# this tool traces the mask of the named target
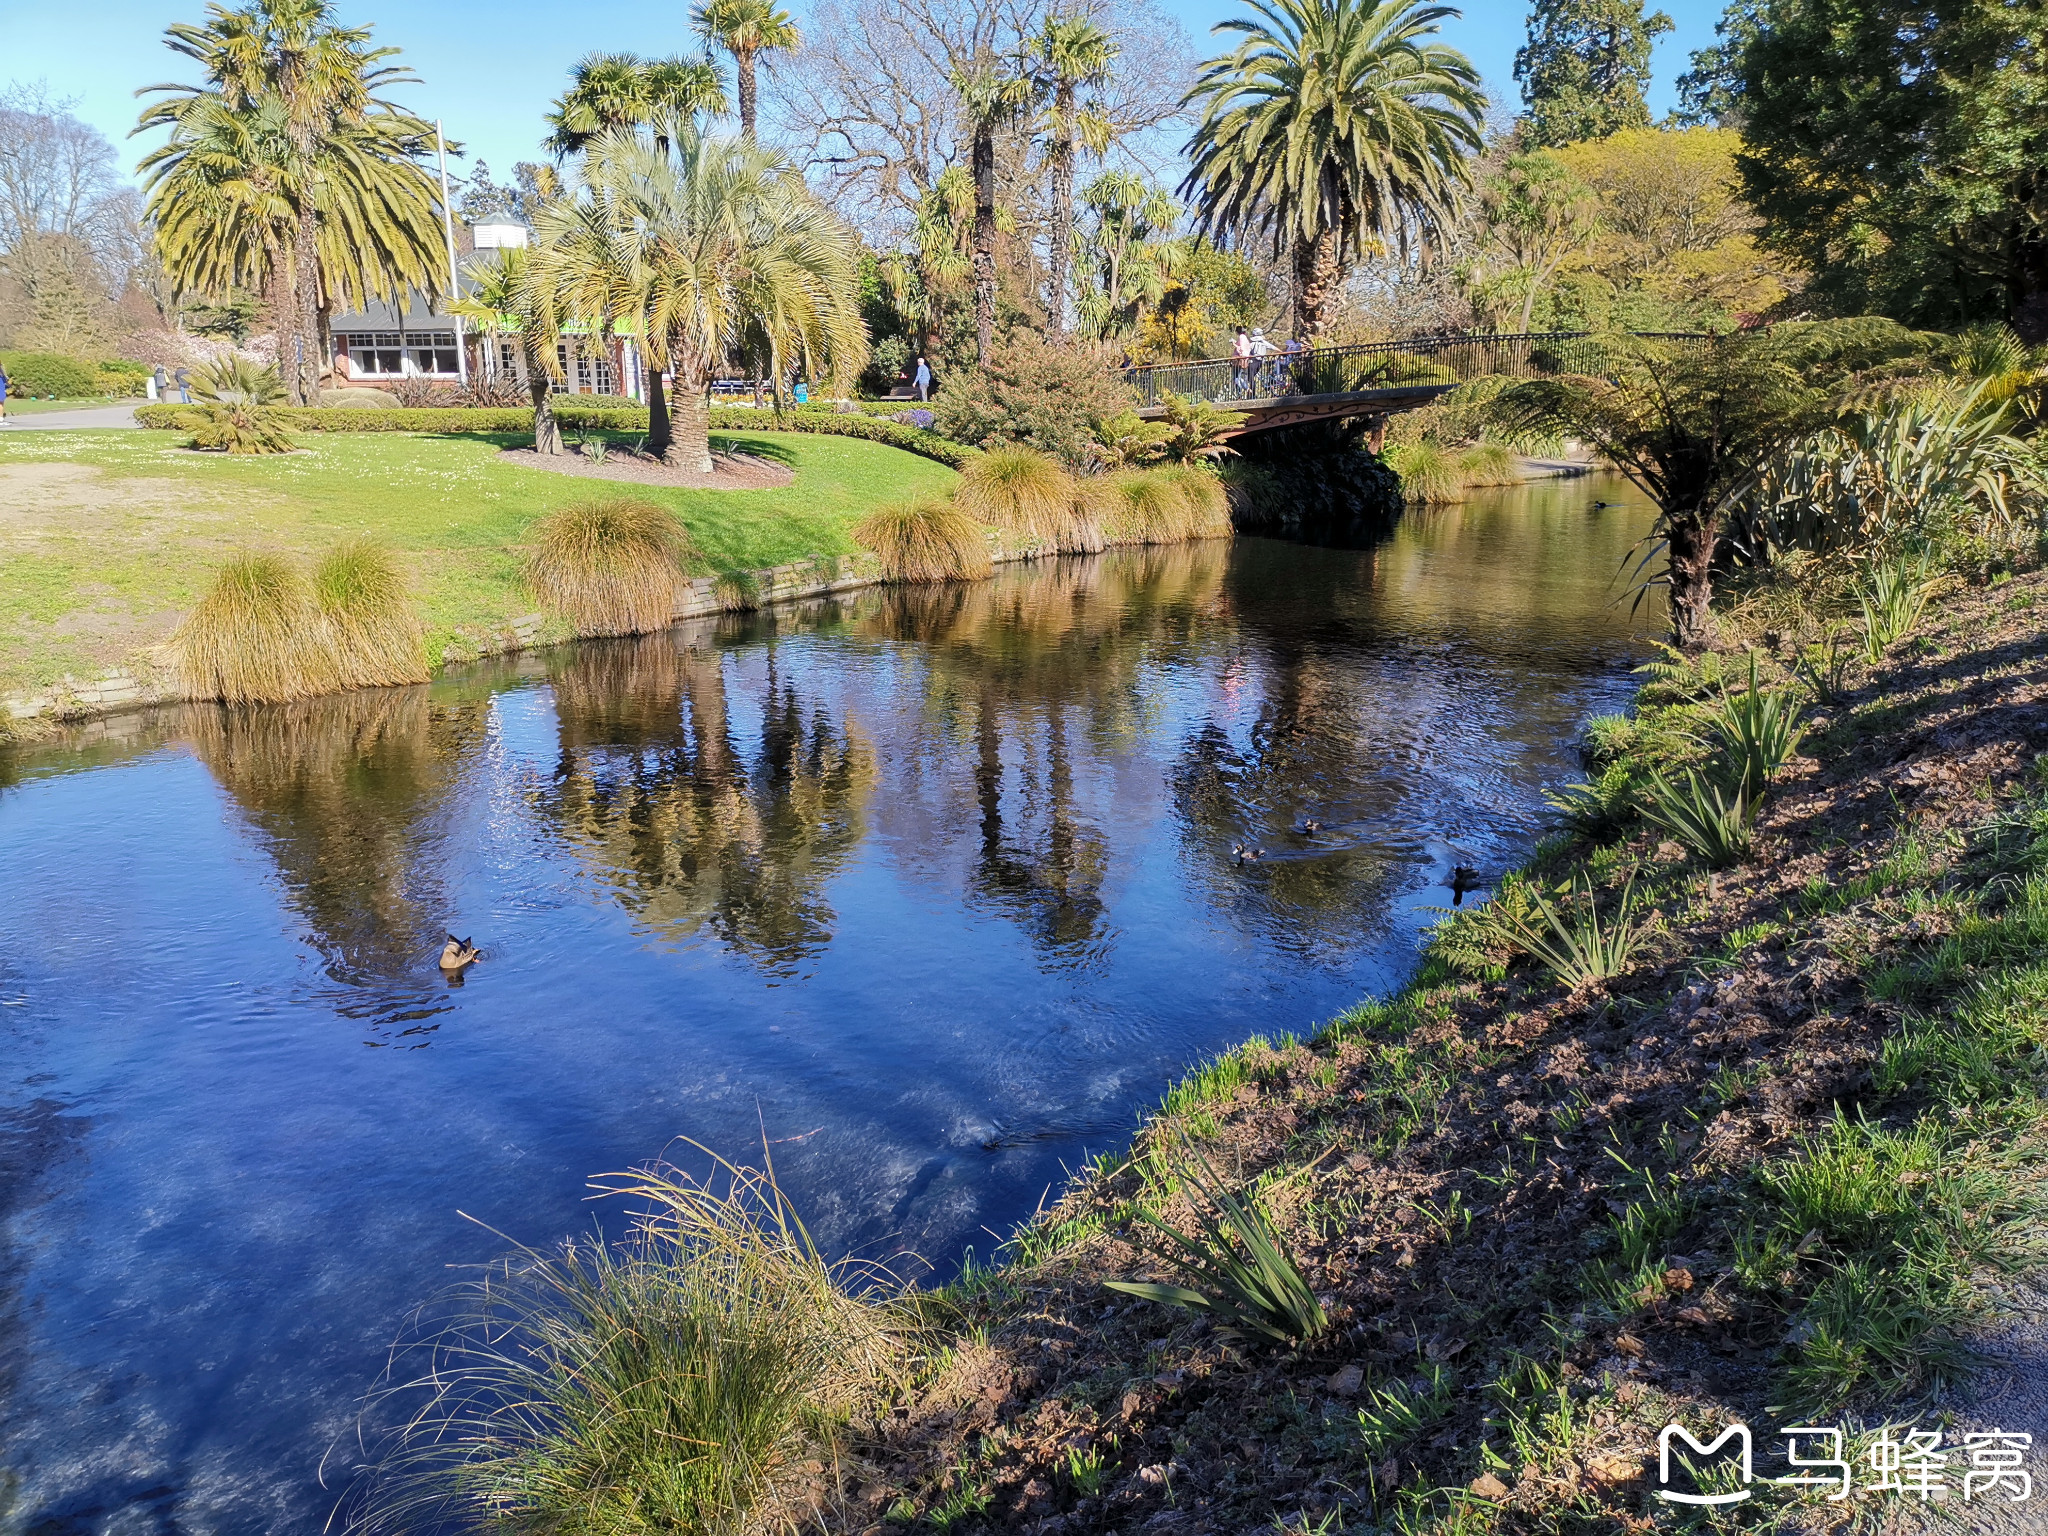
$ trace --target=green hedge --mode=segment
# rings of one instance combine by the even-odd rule
[[[524,434],[533,430],[529,408],[272,408],[264,412],[289,430],[347,432],[412,432]],[[853,437],[878,442],[957,468],[979,452],[932,433],[889,421],[853,414],[794,412],[780,416],[747,408],[715,407],[709,412],[711,430],[722,433],[799,432]],[[554,411],[564,429],[646,432],[649,420],[645,409],[561,402]],[[194,409],[184,405],[156,405],[140,408],[135,415],[141,426],[160,429],[190,430]]]
[[[8,376],[9,396],[80,399],[99,394],[99,374],[96,366],[55,354],[10,351],[0,353],[0,366]]]

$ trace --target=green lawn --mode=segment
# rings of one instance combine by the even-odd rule
[[[850,524],[881,501],[951,486],[954,471],[894,448],[850,438],[764,433],[717,440],[790,465],[797,478],[784,489],[741,491],[667,490],[557,475],[500,461],[498,449],[516,439],[386,434],[304,434],[302,452],[278,458],[231,458],[182,450],[178,433],[104,430],[0,434],[0,688],[13,689],[117,666],[132,650],[161,639],[203,591],[221,557],[241,548],[274,548],[312,556],[343,536],[366,535],[396,550],[405,561],[436,658],[455,632],[492,632],[535,606],[520,587],[518,546],[532,518],[564,503],[603,494],[639,495],[676,508],[703,554],[697,573],[760,569],[800,558],[850,553]]]
[[[143,397],[133,396],[122,397],[102,396],[74,399],[51,399],[31,398],[10,394],[5,402],[5,409],[8,416],[102,408],[117,405],[142,405],[148,403]]]

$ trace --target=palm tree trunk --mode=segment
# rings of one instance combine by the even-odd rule
[[[1341,270],[1337,255],[1337,236],[1334,230],[1321,230],[1313,241],[1296,238],[1292,258],[1294,289],[1294,323],[1296,335],[1307,341],[1322,337],[1330,326],[1327,311],[1332,297],[1341,280]]]
[[[742,137],[749,144],[756,143],[757,97],[756,63],[753,52],[735,50],[738,103]]]
[[[319,264],[314,211],[309,204],[300,209],[298,217],[300,262],[299,307],[297,317],[297,404],[318,405],[318,338],[317,317],[319,283]]]
[[[1062,83],[1058,108],[1060,130],[1050,148],[1051,218],[1048,259],[1051,296],[1050,329],[1056,338],[1067,338],[1066,309],[1073,211],[1074,142],[1072,125],[1073,89]]]
[[[525,349],[525,358],[529,395],[532,402],[534,422],[534,450],[544,455],[559,455],[562,451],[561,433],[551,405],[551,381],[544,362],[536,348],[528,344]]]
[[[713,469],[709,444],[707,399],[710,381],[708,365],[688,347],[673,350],[675,383],[675,393],[670,412],[674,443],[671,453],[672,461],[697,472],[709,475]]]
[[[647,447],[650,454],[657,459],[666,462],[674,445],[670,412],[660,370],[650,363],[646,372],[646,390],[650,419]]]
[[[992,352],[997,286],[994,246],[996,230],[995,203],[995,144],[992,124],[979,124],[972,140],[972,162],[975,192],[972,261],[974,284],[978,364],[986,369]]]

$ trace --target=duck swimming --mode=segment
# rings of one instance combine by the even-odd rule
[[[1300,824],[1299,830],[1304,834],[1312,835],[1322,830],[1322,823],[1314,819],[1305,818]]]
[[[1458,865],[1453,870],[1449,885],[1453,893],[1453,906],[1461,905],[1463,896],[1473,891],[1485,888],[1487,882],[1480,872],[1468,866]]]
[[[1236,862],[1241,865],[1249,861],[1255,861],[1263,857],[1264,849],[1245,845],[1234,844],[1232,850]]]
[[[480,952],[469,939],[458,938],[451,933],[447,935],[447,941],[437,963],[444,972],[458,972],[480,959]]]

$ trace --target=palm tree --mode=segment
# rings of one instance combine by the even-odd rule
[[[1164,292],[1166,274],[1161,259],[1166,249],[1160,242],[1180,216],[1181,210],[1161,189],[1130,171],[1106,171],[1083,190],[1082,203],[1095,219],[1084,240],[1091,280],[1078,305],[1084,333],[1099,339],[1122,333],[1134,327],[1144,306],[1157,303]]]
[[[1102,84],[1118,51],[1116,43],[1086,14],[1048,15],[1038,41],[1037,84],[1052,99],[1047,118],[1051,204],[1048,254],[1051,328],[1056,336],[1067,335],[1067,290],[1074,216],[1073,183],[1077,140],[1099,156],[1107,146],[1111,127],[1101,113],[1078,105],[1078,92],[1082,87]]]
[[[986,368],[992,347],[997,285],[994,249],[996,232],[996,133],[1028,107],[1033,88],[1030,78],[1020,71],[1005,67],[989,50],[982,49],[967,68],[955,71],[952,81],[971,135],[971,161],[975,200],[972,244],[978,363]]]
[[[534,447],[537,453],[552,455],[561,453],[561,434],[551,408],[553,378],[559,366],[555,349],[560,331],[558,294],[544,284],[545,273],[528,249],[510,247],[469,265],[465,274],[470,280],[470,291],[450,307],[484,336],[518,335],[529,394],[534,412]]]
[[[749,144],[757,140],[757,60],[762,53],[795,50],[802,45],[800,32],[792,17],[769,0],[703,0],[692,13],[696,30],[705,43],[721,47],[734,56],[742,136]]]
[[[1227,20],[1212,30],[1244,34],[1235,51],[1208,61],[1187,102],[1203,104],[1203,117],[1187,148],[1193,165],[1185,183],[1203,232],[1260,233],[1292,257],[1296,334],[1318,336],[1347,262],[1371,245],[1405,249],[1413,239],[1433,240],[1447,224],[1470,178],[1469,157],[1482,146],[1484,98],[1476,70],[1460,52],[1428,40],[1455,10],[1414,0],[1251,0],[1256,19]]]
[[[699,472],[711,471],[707,406],[713,369],[751,343],[764,353],[774,374],[857,368],[866,360],[866,333],[859,314],[857,241],[843,223],[816,199],[785,160],[742,140],[701,137],[691,130],[665,153],[642,133],[614,132],[588,145],[573,193],[542,212],[539,223],[544,286],[569,317],[610,328],[629,314],[637,320],[649,364],[674,372],[674,453]]]
[[[729,104],[718,68],[707,59],[671,58],[645,61],[633,53],[592,53],[571,68],[572,85],[546,117],[551,130],[546,146],[559,158],[581,151],[597,135],[616,130],[652,125],[665,148],[676,124],[693,121],[698,114],[717,115],[727,111]]]
[[[212,6],[205,24],[168,27],[166,45],[202,66],[203,85],[155,84],[137,94],[163,96],[141,112],[136,132],[167,126],[171,138],[141,162],[160,259],[180,290],[219,299],[222,274],[231,271],[266,295],[277,321],[281,370],[295,404],[317,399],[321,318],[334,298],[398,297],[409,286],[430,286],[438,273],[442,243],[435,186],[420,163],[433,139],[433,127],[376,94],[415,77],[383,62],[398,51],[369,46],[370,28],[336,26],[328,0],[256,0],[243,10]]]

